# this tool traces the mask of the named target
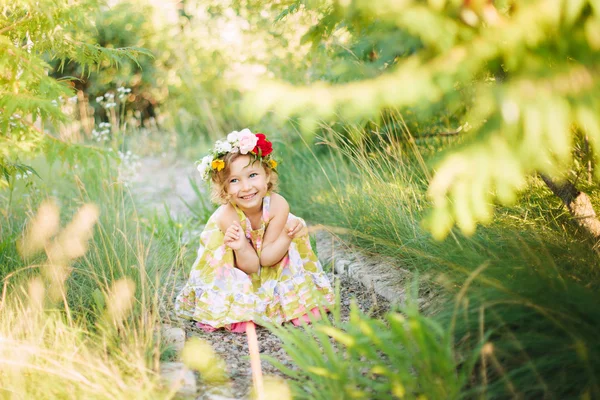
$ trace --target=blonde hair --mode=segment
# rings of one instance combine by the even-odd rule
[[[250,156],[249,154],[233,153],[227,153],[222,159],[225,165],[221,171],[215,171],[212,175],[211,179],[212,183],[211,188],[211,201],[217,204],[225,204],[229,202],[229,196],[226,191],[226,183],[230,173],[230,166],[233,161],[242,156]],[[268,163],[261,159],[253,162],[260,162],[269,178],[270,178],[267,187],[268,191],[273,192],[277,192],[278,188],[278,176],[276,171],[272,169]]]

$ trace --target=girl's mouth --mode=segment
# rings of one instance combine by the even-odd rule
[[[240,196],[241,199],[245,200],[249,200],[253,198],[256,194],[256,193],[253,194],[245,196]]]

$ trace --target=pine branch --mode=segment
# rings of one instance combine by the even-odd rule
[[[0,35],[2,35],[7,32],[19,25],[32,19],[33,17],[32,15],[28,13],[27,15],[20,20],[15,22],[14,23],[10,25],[0,29]]]

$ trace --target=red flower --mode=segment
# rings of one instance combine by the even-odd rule
[[[265,135],[261,133],[255,133],[258,138],[258,140],[256,146],[253,150],[252,152],[262,157],[264,157],[268,155],[272,152],[272,144],[271,142],[267,140]]]

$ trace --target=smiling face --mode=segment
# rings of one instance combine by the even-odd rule
[[[229,173],[225,182],[225,190],[229,197],[229,201],[236,204],[241,210],[251,212],[260,210],[262,206],[262,201],[268,192],[270,175],[259,161],[250,164],[251,158],[244,155],[236,158],[231,162],[228,169]]]

